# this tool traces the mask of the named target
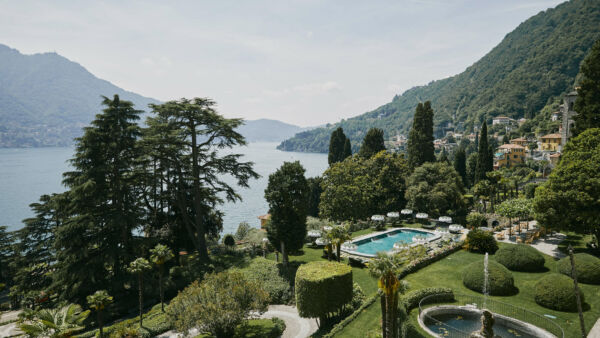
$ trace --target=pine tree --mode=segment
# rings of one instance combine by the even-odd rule
[[[297,160],[296,162],[285,162],[279,169],[269,176],[268,186],[265,190],[265,198],[269,205],[269,211],[271,218],[267,230],[267,236],[270,242],[282,253],[283,259],[283,264],[287,267],[288,259],[288,253],[298,250],[303,246],[307,231],[306,226],[306,221],[308,209],[309,193],[309,187],[306,179],[304,175],[305,170]]]
[[[419,103],[416,108],[412,127],[408,137],[407,151],[409,166],[413,169],[421,165],[426,162],[435,162],[435,155],[433,141],[433,113],[429,100],[423,104]]]
[[[359,151],[359,155],[364,158],[369,158],[373,156],[383,150],[385,150],[384,139],[384,133],[382,129],[376,128],[370,128],[367,133],[363,140],[363,142]]]
[[[342,128],[339,127],[331,133],[328,158],[328,162],[330,166],[335,163],[343,161],[347,157],[351,156],[351,148],[350,141],[344,133]]]
[[[352,156],[352,151],[350,139],[346,137],[344,144],[344,148],[342,156],[342,160]]]
[[[57,262],[53,281],[56,289],[62,290],[61,298],[82,304],[86,296],[96,290],[116,285],[115,280],[123,279],[124,268],[133,255],[133,230],[140,226],[141,216],[135,168],[136,159],[139,155],[136,143],[141,131],[136,122],[141,111],[135,110],[131,102],[120,100],[116,94],[112,100],[104,96],[102,104],[105,108],[88,127],[84,128],[84,135],[76,140],[76,151],[71,163],[73,170],[65,173],[63,183],[69,190],[70,201],[68,218],[56,231],[55,247],[57,252]]]
[[[573,130],[573,136],[576,136],[588,128],[596,128],[600,127],[600,39],[592,47],[590,52],[584,61],[581,67],[581,72],[583,76],[574,107],[578,114],[574,117],[575,123]]]
[[[464,185],[466,186],[467,184],[467,175],[466,158],[466,154],[465,149],[461,147],[462,148],[459,148],[455,154],[454,159],[454,167],[455,169],[461,177]]]
[[[489,146],[489,142],[487,134],[487,123],[484,121],[479,135],[478,152],[477,162],[475,176],[475,183],[481,180],[486,179],[486,173],[493,170],[493,150],[491,150]]]

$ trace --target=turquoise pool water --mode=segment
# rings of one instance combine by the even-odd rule
[[[385,251],[390,251],[393,249],[394,243],[401,242],[407,244],[411,244],[413,241],[413,237],[417,235],[424,236],[427,238],[433,237],[434,235],[425,231],[413,230],[399,229],[393,231],[352,242],[358,246],[355,252],[368,255],[374,255],[378,252]]]

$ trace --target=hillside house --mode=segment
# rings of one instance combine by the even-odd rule
[[[541,137],[541,150],[543,151],[547,151],[556,152],[560,151],[562,137],[560,133],[555,133],[551,134],[548,134]]]
[[[514,166],[518,164],[523,164],[525,161],[526,152],[525,154],[525,147],[515,144],[504,144],[500,146],[494,156],[494,169],[497,169],[505,167],[510,167]]]
[[[499,116],[492,119],[492,125],[496,125],[500,124],[504,125],[508,125],[515,120],[513,120],[513,119],[505,116]]]

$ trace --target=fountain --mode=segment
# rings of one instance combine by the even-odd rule
[[[470,338],[490,338],[499,337],[494,335],[493,327],[495,320],[492,313],[486,309],[487,297],[489,293],[488,286],[489,273],[488,272],[488,254],[486,251],[484,259],[484,279],[483,292],[484,298],[482,310],[481,321],[481,329],[470,334]]]

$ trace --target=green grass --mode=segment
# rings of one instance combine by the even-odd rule
[[[405,280],[410,283],[410,289],[418,289],[428,287],[450,287],[457,293],[469,295],[481,295],[462,286],[462,270],[467,264],[483,259],[483,255],[472,253],[462,250],[407,276]],[[518,294],[511,296],[490,296],[491,299],[521,307],[539,314],[549,314],[557,317],[556,322],[563,328],[566,337],[580,337],[579,324],[577,313],[560,312],[544,308],[536,304],[533,297],[535,284],[539,278],[551,272],[556,272],[556,259],[545,255],[545,265],[548,270],[540,273],[518,272],[513,272],[515,284],[519,289]],[[379,305],[376,303],[367,309],[341,332],[337,337],[353,337],[366,336],[371,332],[379,330],[381,315]],[[587,284],[579,284],[585,295],[586,302],[584,316],[587,331],[591,329],[600,316],[600,287]],[[418,313],[418,309],[411,311],[411,320],[416,323],[416,317]],[[489,257],[493,259],[493,255]]]
[[[241,325],[237,327],[234,337],[238,338],[261,338],[275,337],[279,336],[275,334],[276,330],[276,325],[273,320],[269,319],[253,319],[248,321],[247,321],[246,325]],[[195,338],[208,338],[213,337],[209,334],[201,334],[194,337]]]

